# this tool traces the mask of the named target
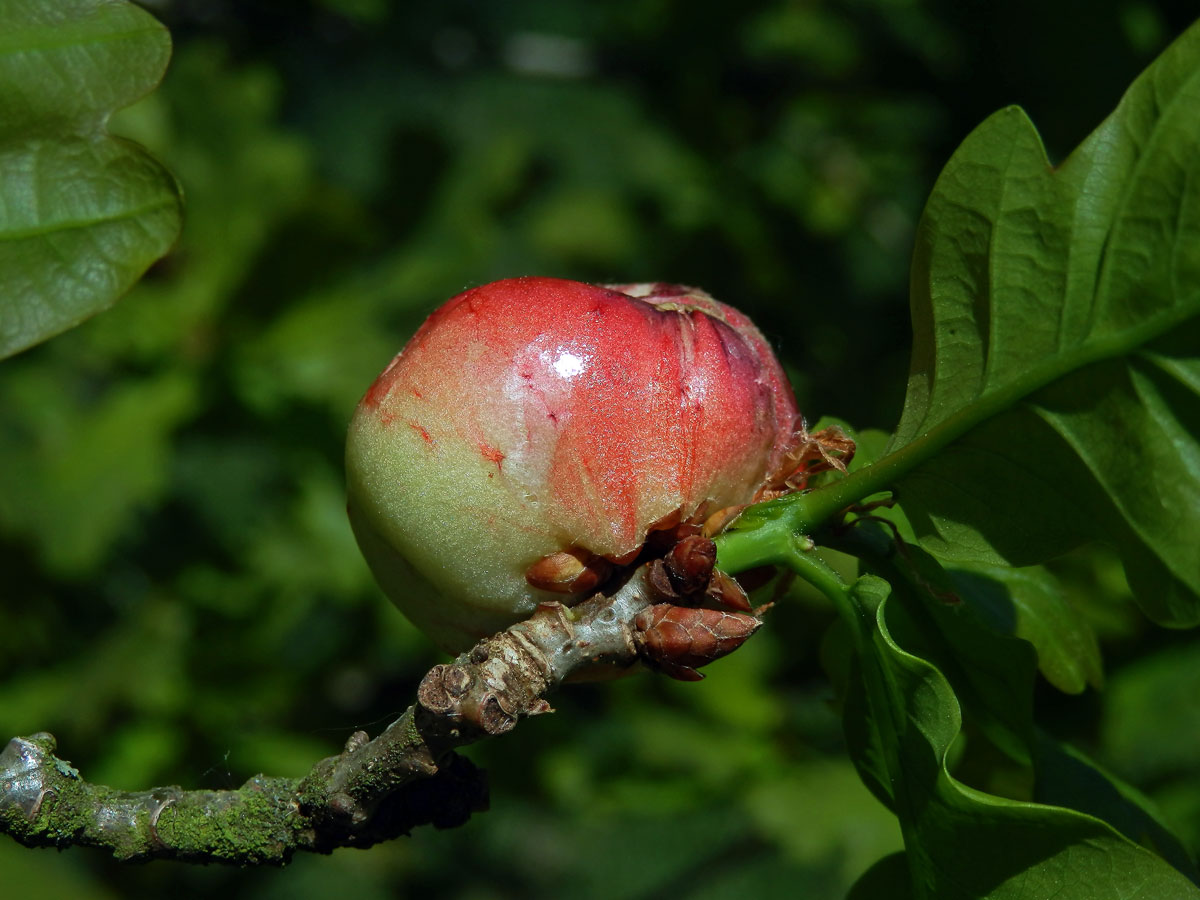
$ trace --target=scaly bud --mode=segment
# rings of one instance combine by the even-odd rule
[[[606,560],[580,548],[572,548],[543,557],[528,568],[525,574],[526,579],[532,587],[564,594],[585,593],[593,590],[609,577],[613,569],[613,564]]]
[[[761,621],[752,616],[709,609],[681,607],[663,603],[650,606],[635,618],[635,641],[640,656],[650,666],[680,680],[699,680],[704,676],[695,670],[735,650],[761,626]]]

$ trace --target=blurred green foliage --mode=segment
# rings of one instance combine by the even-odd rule
[[[430,310],[463,287],[518,274],[696,283],[751,314],[780,348],[809,419],[832,412],[860,426],[891,428],[898,417],[908,353],[906,286],[912,228],[935,175],[959,139],[994,108],[1018,101],[1041,126],[1053,156],[1071,147],[1108,112],[1130,79],[1195,13],[1185,2],[1130,0],[964,4],[941,0],[764,0],[705,9],[673,0],[499,4],[328,0],[294,4],[165,0],[147,5],[171,27],[176,53],[162,89],[112,123],[163,159],[184,185],[188,216],[179,246],[112,312],[0,366],[0,734],[50,730],[87,777],[121,786],[235,786],[257,771],[298,776],[360,726],[376,732],[410,702],[417,680],[439,656],[380,596],[358,554],[344,516],[340,446],[357,397]],[[897,825],[856,779],[817,657],[833,613],[798,591],[757,638],[694,686],[648,677],[567,689],[555,699],[558,712],[468,753],[491,770],[494,809],[453,832],[426,831],[374,850],[300,859],[283,873],[162,865],[125,869],[93,852],[41,853],[0,842],[0,885],[42,897],[323,897],[349,891],[360,897],[840,897],[868,865],[900,846]],[[1074,699],[1040,686],[1039,719],[1148,792],[1195,849],[1200,848],[1200,676],[1193,638],[1149,629],[1135,611],[1113,560],[1086,553],[1064,560],[1057,573],[1103,637],[1109,686]]]

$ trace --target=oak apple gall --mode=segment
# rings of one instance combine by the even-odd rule
[[[552,278],[528,277],[495,282],[463,292],[434,312],[363,396],[350,425],[347,448],[348,506],[355,535],[376,579],[404,614],[445,649],[455,652],[530,615],[540,602],[565,599],[563,593],[637,557],[651,528],[688,521],[698,527],[716,510],[749,503],[783,466],[800,422],[788,381],[765,339],[746,316],[695,288],[660,283],[599,286]]]

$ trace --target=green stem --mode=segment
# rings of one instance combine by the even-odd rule
[[[854,596],[841,576],[821,558],[803,546],[795,544],[780,562],[797,575],[815,587],[830,600],[841,617],[857,636],[856,646],[864,635],[869,635],[872,628],[872,616]],[[860,653],[866,648],[858,646]]]
[[[798,498],[786,514],[794,529],[809,532],[843,509],[871,495],[891,489],[900,478],[969,431],[1010,408],[1034,391],[1044,386],[1062,374],[1058,365],[1031,368],[1024,376],[1015,379],[1003,387],[984,394],[907,444],[842,479]],[[1090,357],[1105,358],[1103,353],[1077,353],[1066,355],[1080,365],[1093,361]]]
[[[798,576],[817,588],[832,604],[850,631],[856,652],[860,660],[871,704],[879,715],[884,715],[891,706],[883,680],[876,677],[877,662],[872,645],[875,626],[874,613],[864,605],[838,573],[811,550],[812,546],[793,541],[793,546],[779,562]]]
[[[881,730],[880,743],[892,791],[904,790],[903,774],[897,750],[902,725],[895,716],[901,704],[892,695],[882,662],[874,643],[876,628],[875,614],[860,599],[835,570],[817,555],[796,543],[782,564],[822,592],[830,601],[850,631],[874,726]],[[900,815],[902,830],[908,831],[908,817]],[[897,799],[897,812],[903,804]]]
[[[756,532],[775,527],[794,533],[810,534],[839,512],[871,495],[892,489],[903,476],[973,429],[1013,407],[1034,393],[1066,375],[1088,365],[1126,355],[1195,315],[1200,307],[1199,302],[1190,302],[1115,334],[1097,338],[1031,367],[1018,377],[986,391],[937,424],[878,460],[837,481],[812,491],[775,501],[782,508],[778,518],[761,526]],[[748,533],[733,532],[718,539],[736,546],[755,539]],[[731,559],[747,555],[746,549],[729,549]]]
[[[919,846],[919,839],[914,830],[912,814],[913,805],[899,753],[904,726],[901,700],[894,695],[882,658],[875,645],[876,617],[834,569],[812,551],[811,540],[793,540],[791,549],[778,561],[822,592],[828,598],[850,630],[872,720],[879,731],[879,746],[886,771],[885,790],[890,790],[906,846],[911,848]]]
[[[718,538],[718,565],[725,571],[732,573],[763,565],[776,565],[785,567],[814,586],[829,599],[855,635],[856,646],[860,653],[865,652],[864,636],[868,638],[873,627],[871,614],[853,596],[848,586],[838,573],[813,552],[814,544],[807,536],[791,532],[782,520],[773,520],[754,530],[726,533]]]
[[[769,565],[789,565],[789,558],[799,549],[796,542],[811,544],[805,536],[794,531],[784,519],[768,521],[756,529],[727,532],[717,537],[718,557],[717,565],[724,571],[733,574],[755,567]]]

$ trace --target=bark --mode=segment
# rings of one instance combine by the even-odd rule
[[[638,661],[635,618],[655,600],[642,567],[612,593],[596,595],[571,609],[557,604],[542,605],[530,619],[485,640],[449,664],[435,666],[419,684],[417,702],[375,739],[356,731],[340,755],[320,761],[302,780],[255,776],[238,789],[222,791],[186,790],[172,786],[131,793],[87,782],[69,763],[57,757],[54,736],[42,733],[12,739],[0,755],[0,831],[31,847],[84,845],[105,848],[121,860],[172,859],[203,863],[284,864],[298,851],[329,852],[342,845],[363,847],[407,833],[419,824],[454,827],[488,806],[485,774],[453,751],[458,747],[512,730],[522,718],[552,711],[544,697],[566,679],[602,668],[626,669]]]

